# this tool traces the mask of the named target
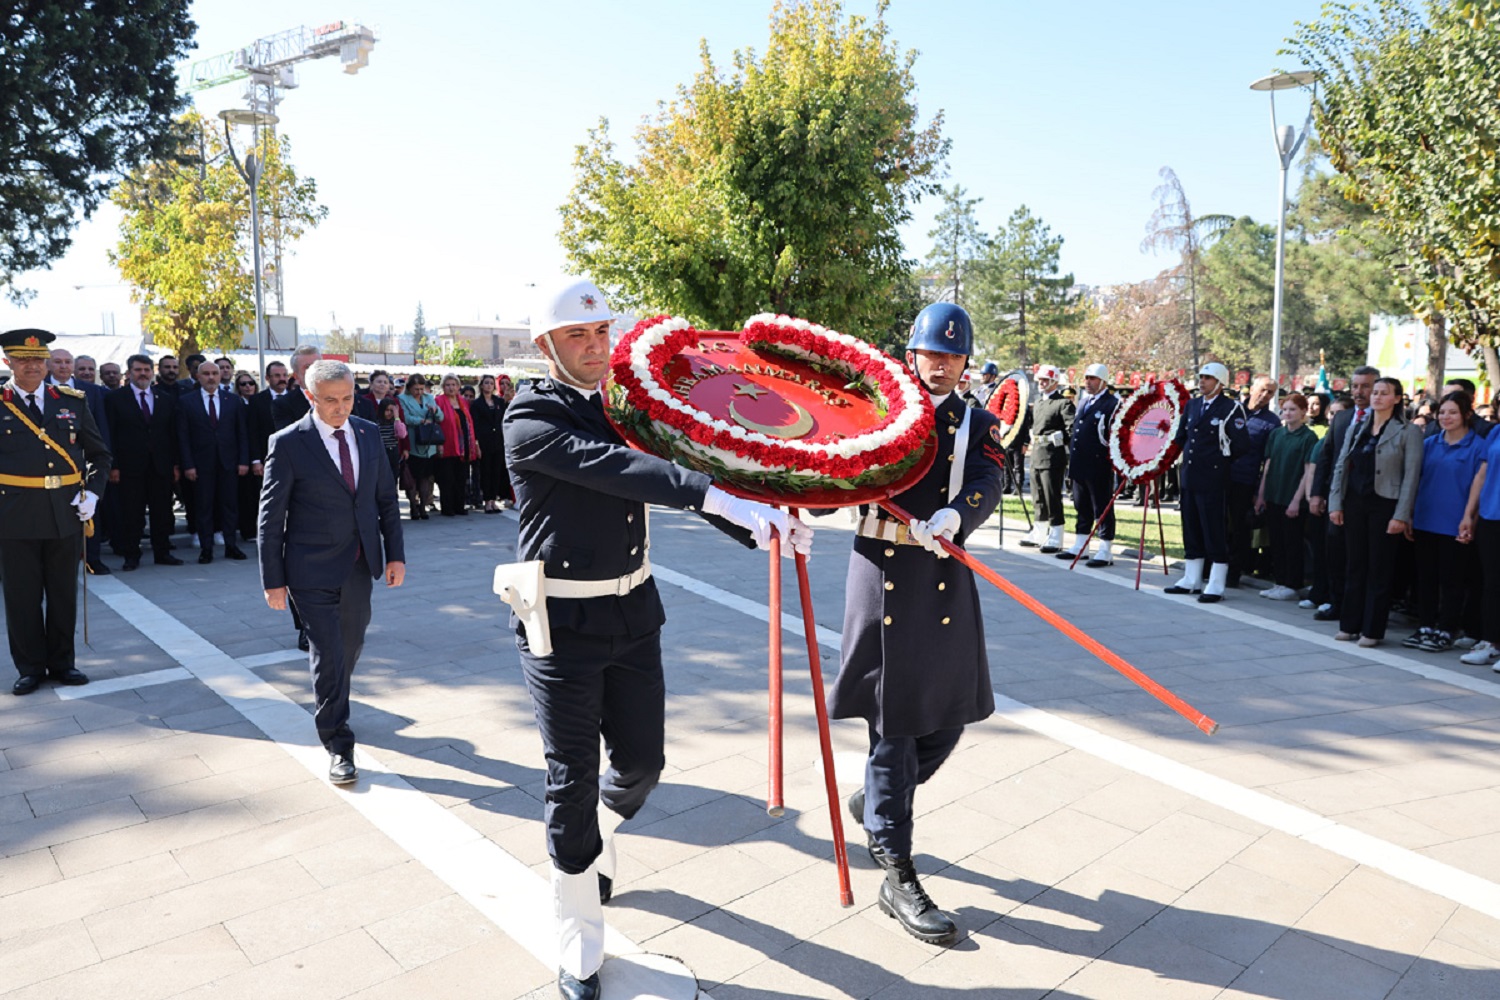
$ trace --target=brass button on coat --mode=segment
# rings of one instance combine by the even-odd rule
[[[887,626],[892,624],[892,616],[885,616],[883,620],[883,624]]]
[[[894,583],[891,581],[886,581],[884,585],[885,590],[890,591],[894,589]]]

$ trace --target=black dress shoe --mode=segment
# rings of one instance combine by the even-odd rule
[[[92,575],[111,575],[111,571],[101,560],[86,560],[85,565],[88,573]]]
[[[559,969],[558,982],[558,991],[562,1000],[598,1000],[602,995],[602,988],[598,971],[581,981],[564,971]]]
[[[879,889],[877,900],[880,910],[898,921],[911,936],[928,943],[949,946],[957,940],[958,929],[954,921],[939,909],[922,887],[911,860],[893,858]]]
[[[1077,553],[1066,551],[1068,550],[1063,550],[1056,553],[1055,558],[1062,560],[1074,559],[1077,555]]]
[[[69,668],[65,670],[49,672],[50,679],[57,683],[69,686],[80,686],[89,683],[88,677],[76,668]]]
[[[42,678],[34,675],[21,675],[14,683],[12,689],[13,695],[22,696],[35,692],[40,687]]]
[[[213,555],[211,551],[207,549],[201,549],[197,561],[200,564],[209,564],[213,562]]]
[[[1041,554],[1056,554],[1060,552],[1060,548],[1056,546],[1044,545],[1039,550]]]
[[[129,572],[137,570],[140,564],[140,560],[137,556],[133,558],[127,558],[122,566],[122,571]]]
[[[1340,610],[1335,608],[1331,608],[1326,611],[1320,609],[1314,612],[1313,619],[1319,621],[1337,621],[1340,617]]]
[[[1109,567],[1114,564],[1113,560],[1106,560],[1095,558],[1091,558],[1084,564],[1089,568],[1096,568]]]
[[[1204,593],[1197,597],[1197,602],[1206,604],[1217,603],[1222,600],[1222,594],[1212,594]]]
[[[247,559],[247,554],[237,547],[230,546],[226,546],[224,553],[225,557],[232,560],[243,560]]]
[[[1174,584],[1163,589],[1163,593],[1176,595],[1191,594],[1200,594],[1201,590],[1178,586],[1177,584]]]
[[[601,904],[607,904],[612,900],[613,879],[598,872],[599,895]]]
[[[310,647],[310,642],[306,628],[299,630],[297,645],[300,651],[309,651]]]
[[[339,785],[354,783],[358,778],[358,772],[352,760],[352,755],[332,754],[329,771],[329,779],[332,784]]]
[[[163,552],[154,556],[154,562],[158,565],[165,565],[174,566],[183,564],[183,560],[167,552]]]
[[[1019,545],[1023,547],[1037,547],[1039,543],[1032,539],[1023,537],[1019,542]]]

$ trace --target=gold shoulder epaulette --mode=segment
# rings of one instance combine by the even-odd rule
[[[73,387],[61,385],[56,385],[57,391],[79,398],[85,398],[86,394],[81,390]]]

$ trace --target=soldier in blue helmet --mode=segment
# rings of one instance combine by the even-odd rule
[[[986,408],[993,393],[999,388],[999,367],[994,361],[986,361],[980,370],[980,383],[972,389],[972,394],[976,405],[981,408]]]
[[[931,468],[917,483],[892,499],[914,517],[909,529],[878,508],[862,506],[846,583],[843,658],[829,704],[833,718],[862,718],[869,727],[869,751],[863,788],[849,799],[849,809],[867,832],[871,856],[884,870],[877,903],[913,936],[928,943],[948,945],[958,940],[958,927],[924,892],[913,866],[913,799],[917,786],[927,781],[956,747],[965,725],[987,718],[994,709],[978,595],[972,571],[945,554],[938,538],[960,544],[993,513],[1001,497],[1003,452],[998,419],[986,410],[968,407],[955,391],[972,349],[972,325],[963,308],[940,302],[921,311],[911,333],[905,360],[930,395],[936,411],[937,453]]]

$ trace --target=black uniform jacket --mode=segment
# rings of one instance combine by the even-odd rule
[[[972,571],[953,558],[941,559],[919,546],[856,536],[847,574],[841,667],[829,703],[833,718],[864,718],[884,737],[918,736],[983,720],[994,711],[979,599]],[[892,500],[918,519],[930,519],[942,506],[956,510],[962,519],[955,541],[960,544],[993,513],[1001,497],[1003,456],[997,417],[986,411],[968,408],[955,393],[937,408],[938,454],[930,470],[913,486]],[[954,456],[957,426],[967,410],[971,421],[966,455]],[[963,486],[956,498],[947,497],[952,461],[964,461]]]
[[[1182,488],[1200,491],[1228,490],[1232,458],[1251,447],[1246,414],[1239,403],[1219,392],[1210,402],[1199,396],[1188,401],[1175,439],[1182,449],[1180,481]],[[1230,455],[1223,454],[1221,433],[1230,442]]]
[[[517,556],[522,561],[542,560],[548,578],[591,580],[618,578],[638,570],[647,556],[647,503],[699,511],[712,480],[707,476],[628,446],[607,420],[598,401],[552,379],[543,379],[509,403],[503,424],[506,458],[516,496],[520,523]],[[578,599],[547,599],[550,627],[587,634],[642,636],[659,629],[666,619],[654,581],[649,579],[626,595]],[[710,521],[747,543],[750,536],[711,517]]]
[[[1055,390],[1052,394],[1038,398],[1031,407],[1033,422],[1031,429],[1031,463],[1033,470],[1044,470],[1065,465],[1068,453],[1068,436],[1072,428],[1076,411],[1073,401],[1062,394],[1061,390]],[[1063,431],[1065,441],[1060,445],[1053,445],[1048,438],[1055,431]]]
[[[1070,470],[1073,478],[1108,478],[1113,471],[1108,442],[1111,422],[1119,403],[1119,397],[1107,390],[1098,396],[1086,398],[1082,406],[1078,408],[1073,422],[1070,443]]]
[[[72,502],[81,488],[102,496],[112,459],[81,391],[45,384],[39,393],[43,411],[42,431],[55,443],[64,448],[85,477],[84,484],[53,489],[0,485],[0,539],[66,538],[83,530]],[[42,441],[8,406],[0,406],[0,475],[28,477],[68,476],[73,470],[58,452]],[[26,413],[23,394],[11,384],[0,395]]]

